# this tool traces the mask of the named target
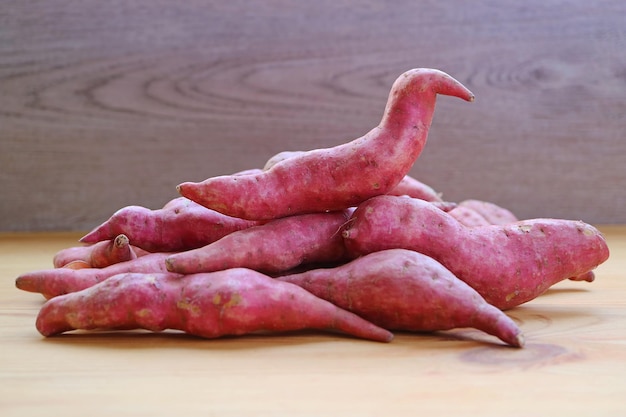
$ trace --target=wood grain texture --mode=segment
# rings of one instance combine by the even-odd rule
[[[538,298],[507,312],[520,325],[528,342],[522,350],[502,346],[495,338],[469,328],[431,334],[398,333],[389,345],[319,332],[299,332],[281,335],[260,335],[204,340],[173,332],[73,332],[44,340],[35,330],[35,317],[44,300],[39,294],[21,292],[14,287],[14,277],[27,271],[51,268],[54,252],[76,244],[79,233],[0,233],[0,407],[3,417],[33,416],[190,415],[251,416],[412,416],[421,415],[574,417],[603,416],[609,417],[625,415],[626,333],[626,227],[603,227],[612,257],[597,269],[594,283],[563,281]]]
[[[514,211],[520,218],[553,217],[580,219],[593,223],[626,223],[626,140],[626,3],[620,0],[495,2],[379,1],[185,1],[12,1],[0,4],[0,230],[83,230],[92,228],[123,206],[135,204],[157,209],[174,196],[176,184],[261,166],[276,152],[333,146],[360,136],[379,123],[392,81],[402,72],[412,67],[432,67],[444,70],[468,86],[478,97],[472,105],[446,96],[439,99],[428,144],[411,173],[455,201],[471,198],[493,201]]]

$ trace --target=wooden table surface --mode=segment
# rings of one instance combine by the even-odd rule
[[[599,227],[605,233],[611,249],[611,258],[598,268],[594,283],[562,281],[540,297],[507,313],[521,324],[528,343],[524,349],[506,348],[489,336],[467,329],[427,335],[400,334],[388,345],[318,332],[305,332],[276,336],[261,335],[213,340],[204,340],[173,332],[70,333],[45,340],[36,330],[33,322],[44,299],[39,295],[15,290],[14,277],[23,272],[51,267],[51,259],[56,250],[75,245],[78,234],[0,234],[0,412],[1,416],[48,415],[54,416],[169,415],[241,416],[260,415],[311,416],[348,415],[371,416],[377,415],[546,416],[613,416],[626,414],[626,226]]]

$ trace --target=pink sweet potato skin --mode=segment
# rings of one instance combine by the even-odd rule
[[[92,268],[91,265],[86,262],[82,260],[74,260],[63,265],[62,268],[73,269],[75,270],[87,268]]]
[[[515,214],[509,210],[496,204],[491,202],[472,199],[460,201],[459,206],[471,209],[480,214],[489,224],[502,225],[517,222],[519,220]]]
[[[130,243],[126,235],[120,234],[111,240],[107,240],[84,246],[79,246],[62,249],[54,255],[53,260],[54,268],[62,267],[74,261],[84,261],[89,267],[96,268],[103,268],[116,263],[128,261],[136,258],[137,256]]]
[[[441,202],[443,201],[440,194],[435,191],[432,187],[414,178],[409,175],[405,175],[401,181],[391,190],[386,194],[399,196],[406,195],[413,198],[416,198],[431,202]]]
[[[341,228],[350,216],[351,210],[342,210],[337,212],[302,214],[274,220],[265,224],[232,233],[215,242],[201,248],[177,253],[172,255],[165,260],[169,271],[185,274],[214,271],[238,267],[244,267],[267,273],[279,273],[307,263],[323,263],[340,261],[346,259],[346,251],[341,233]]]
[[[580,281],[593,282],[595,279],[595,274],[593,270],[591,270],[587,272],[576,276],[570,277],[569,279],[573,281]]]
[[[462,224],[467,227],[477,227],[484,226],[492,224],[480,214],[473,209],[465,206],[457,205],[456,207],[449,211],[450,215],[457,220]]]
[[[490,305],[473,289],[432,258],[413,251],[401,249],[390,249],[369,254],[337,267],[326,269],[316,269],[297,274],[278,277],[277,279],[296,284],[310,292],[356,314],[377,325],[392,330],[415,331],[434,331],[468,327],[477,328],[497,337],[509,345],[520,347],[524,344],[522,333],[516,323],[497,308]]]
[[[160,272],[167,273],[165,260],[169,253],[153,253],[128,261],[119,263],[103,268],[86,268],[80,269],[58,268],[28,272],[16,277],[16,287],[25,291],[39,293],[48,299],[65,294],[79,291],[88,288],[117,274],[133,272],[142,273],[156,273]]]
[[[92,243],[113,238],[119,234],[127,235],[132,245],[150,252],[174,252],[197,248],[207,245],[234,231],[245,229],[259,223],[252,221],[231,217],[206,208],[183,197],[179,197],[167,203],[162,209],[154,210],[139,206],[127,206],[114,213],[109,219],[80,239],[83,243]]]
[[[583,222],[560,219],[531,219],[505,225],[494,225],[472,228],[465,227],[448,214],[421,200],[402,197],[378,196],[360,205],[354,212],[343,233],[347,249],[355,256],[386,249],[399,248],[414,250],[436,259],[458,277],[474,288],[491,304],[503,310],[511,308],[531,300],[543,293],[552,285],[562,280],[577,276],[586,277],[587,273],[609,258],[609,249],[602,235],[596,228]]]
[[[170,329],[180,330],[190,334],[206,338],[216,338],[227,335],[241,335],[260,331],[283,332],[306,329],[327,329],[344,332],[357,337],[388,343],[393,337],[390,332],[374,325],[357,316],[311,294],[295,285],[278,281],[252,270],[238,268],[206,274],[194,274],[181,277],[155,273],[131,273],[117,275],[85,290],[57,297],[46,302],[41,309],[36,321],[36,327],[42,335],[49,336],[77,329],[90,330],[146,329],[155,332]]]
[[[262,173],[255,175],[213,177],[199,183],[187,182],[177,186],[180,194],[206,207],[234,217],[257,220],[266,220],[298,214],[339,210],[355,206],[370,197],[387,193],[398,184],[409,171],[420,154],[426,142],[434,111],[437,94],[449,95],[472,101],[474,96],[469,90],[449,75],[435,69],[413,69],[401,75],[393,84],[381,123],[365,135],[352,141],[332,148],[312,150],[283,160]]]
[[[414,178],[409,175],[405,175],[399,183],[386,194],[391,195],[407,195],[414,198],[419,198],[426,201],[437,202],[443,202],[441,195],[428,185]],[[306,151],[283,151],[271,157],[266,163],[263,170],[268,170],[278,163],[287,159],[297,156],[303,155]]]
[[[512,212],[493,203],[479,200],[464,200],[455,207],[446,211],[461,223],[468,227],[477,227],[495,224],[496,225],[501,225],[513,223],[520,221]],[[593,271],[589,271],[581,275],[568,278],[571,280],[592,282],[595,278]]]
[[[276,154],[269,159],[265,164],[263,168],[264,172],[268,170],[278,163],[295,156],[299,156],[307,152],[305,151],[283,151]]]

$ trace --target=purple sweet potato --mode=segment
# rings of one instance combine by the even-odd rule
[[[228,335],[240,335],[258,332],[286,332],[305,329],[314,329],[340,331],[357,337],[388,343],[393,337],[392,333],[311,294],[298,286],[276,280],[250,269],[238,268],[210,273],[188,275],[183,277],[154,273],[130,273],[117,275],[87,289],[51,299],[42,306],[36,321],[36,327],[45,337],[77,329],[92,330],[144,329],[157,332],[167,329],[174,329],[205,338],[215,338]]]
[[[405,197],[377,196],[360,205],[354,212],[342,234],[352,257],[386,249],[401,248],[413,250],[434,258],[480,293],[489,303],[503,310],[511,308],[531,300],[543,293],[551,286],[562,280],[580,276],[584,277],[609,257],[609,249],[601,233],[594,227],[581,221],[558,219],[531,219],[505,225],[491,225],[473,228],[465,227],[447,213],[434,207],[431,203]]]
[[[153,253],[128,261],[119,263],[103,268],[84,268],[78,269],[58,268],[27,272],[17,277],[16,282],[16,288],[29,292],[41,293],[47,299],[72,292],[76,292],[92,286],[114,275],[131,272],[142,273],[167,273],[165,259],[171,253]]]
[[[174,254],[166,258],[167,270],[185,274],[213,271],[238,267],[244,267],[268,273],[277,273],[286,271],[302,264],[336,262],[346,258],[346,252],[341,232],[341,228],[350,216],[352,209],[332,212],[296,215],[274,220],[265,224],[232,233],[204,247]]]
[[[122,233],[111,240],[106,240],[89,245],[71,247],[60,250],[53,256],[53,264],[56,268],[65,266],[76,261],[83,261],[88,267],[95,268],[103,268],[116,263],[128,261],[136,258],[137,256],[131,245],[127,236]]]
[[[179,197],[167,203],[162,209],[154,210],[139,206],[129,206],[122,208],[113,214],[109,219],[79,240],[85,243],[92,243],[110,239],[122,233],[128,236],[131,244],[150,252],[175,252],[202,247],[219,239],[235,231],[244,229],[260,223],[252,221],[231,217],[202,206],[183,197]]]
[[[199,183],[186,182],[177,186],[180,194],[206,207],[234,217],[256,220],[267,220],[297,214],[338,210],[353,207],[370,197],[387,193],[396,186],[409,171],[420,154],[426,142],[434,111],[437,94],[449,95],[472,101],[474,96],[467,88],[444,72],[432,69],[413,69],[401,75],[393,84],[381,123],[362,137],[332,148],[311,150],[279,162],[263,173],[243,176],[230,175],[213,177]]]
[[[525,343],[522,334],[516,323],[500,310],[490,305],[471,287],[456,277],[440,263],[425,255],[405,249],[390,249],[372,253],[335,268],[315,269],[298,274],[282,276],[276,279],[296,284],[315,295],[389,330],[416,331],[435,331],[469,327],[475,328],[495,336],[510,345],[520,347]]]

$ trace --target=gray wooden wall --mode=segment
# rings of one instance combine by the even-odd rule
[[[95,226],[123,206],[135,204],[157,209],[176,196],[176,184],[261,166],[276,152],[334,146],[362,135],[379,122],[391,83],[401,72],[414,67],[433,67],[446,71],[469,87],[478,97],[472,104],[450,97],[440,97],[427,146],[410,173],[440,191],[450,202],[471,198],[493,201],[512,210],[521,218],[550,217],[580,219],[593,223],[626,223],[626,2],[621,0],[439,1],[352,1],[330,0],[306,1],[191,1],[4,0],[0,5],[0,230],[85,230]]]

